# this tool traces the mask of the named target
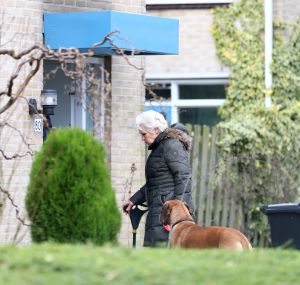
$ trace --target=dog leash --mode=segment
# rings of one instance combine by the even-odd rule
[[[190,174],[187,179],[187,182],[185,184],[184,191],[183,192],[180,200],[183,201],[184,195],[186,191],[187,186],[192,176],[190,175],[192,174]]]

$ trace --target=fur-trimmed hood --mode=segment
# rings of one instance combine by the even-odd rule
[[[164,132],[160,133],[153,143],[150,145],[148,149],[151,150],[158,144],[163,140],[171,138],[172,139],[176,139],[180,141],[188,151],[191,150],[192,144],[192,137],[188,135],[188,134],[187,130],[183,130],[178,128],[177,129],[175,125],[174,127],[170,127],[165,130]]]
[[[180,129],[175,128],[171,127],[173,128],[168,128],[163,132],[165,132],[167,137],[170,138],[176,139],[183,143],[183,144],[187,150],[190,150],[192,146],[192,137],[188,135],[187,131],[184,131]]]

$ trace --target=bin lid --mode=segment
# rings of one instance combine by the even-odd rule
[[[298,203],[284,203],[280,204],[276,204],[264,205],[260,207],[260,209],[263,213],[267,214],[278,213],[285,213],[283,212],[290,213],[300,213],[300,204]]]

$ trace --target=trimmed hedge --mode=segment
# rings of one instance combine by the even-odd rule
[[[26,208],[32,222],[31,231],[33,242],[53,241],[63,243],[81,243],[90,242],[100,245],[109,241],[115,241],[120,228],[121,217],[117,206],[114,192],[112,188],[109,173],[106,165],[104,147],[89,134],[79,129],[59,129],[50,133],[40,152],[36,156],[30,175],[30,181],[26,198]]]

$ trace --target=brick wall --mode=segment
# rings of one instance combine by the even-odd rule
[[[0,243],[13,242],[15,233],[19,231],[16,241],[17,243],[22,237],[22,242],[26,243],[30,242],[29,228],[23,225],[18,229],[19,222],[16,218],[17,215],[16,210],[20,211],[18,215],[25,220],[24,205],[24,200],[25,192],[29,179],[28,175],[33,158],[29,155],[25,155],[28,150],[24,142],[30,144],[32,150],[36,150],[40,147],[42,140],[41,133],[35,133],[33,130],[33,118],[28,115],[28,105],[25,99],[21,99],[7,112],[1,116],[1,122],[5,122],[15,127],[15,129],[8,127],[2,127],[0,135],[0,148],[4,150],[6,156],[10,157],[17,153],[24,155],[22,158],[11,160],[5,160],[1,157],[0,167],[1,181],[1,187],[8,191],[17,208],[13,207],[6,195],[1,194],[1,200],[4,204],[1,208],[0,233]],[[36,43],[41,43],[42,39],[42,29],[41,6],[39,2],[18,0],[1,2],[1,32],[0,36],[1,48],[13,49],[19,51]],[[0,90],[5,90],[8,80],[15,67],[15,61],[7,57],[2,57],[0,65]],[[22,96],[25,98],[35,97],[39,99],[40,91],[42,87],[42,75],[40,71],[31,82]],[[22,78],[22,72],[16,83],[18,85]],[[5,103],[2,98],[1,104]]]
[[[183,75],[190,74],[219,73],[229,71],[223,66],[222,66],[216,54],[214,40],[211,34],[212,17],[210,9],[183,9],[179,10],[151,10],[146,14],[157,16],[179,19],[179,55],[168,55],[160,56],[158,61],[156,57],[146,57],[146,66],[147,76],[153,74],[157,75],[164,74],[179,74]]]
[[[144,180],[144,147],[137,132],[134,128],[134,117],[143,109],[144,99],[144,89],[141,82],[142,72],[129,66],[121,57],[113,56],[111,60],[112,102],[109,109],[111,131],[108,145],[109,147],[111,176],[120,208],[123,201],[129,194],[125,192],[125,185],[131,178],[130,170],[131,164],[135,163],[137,169],[133,178],[132,193],[140,187]],[[42,31],[43,27],[42,16],[43,12],[61,12],[103,10],[110,9],[120,11],[138,13],[145,13],[145,0],[120,0],[116,1],[106,0],[83,1],[73,0],[54,0],[44,1],[20,0],[8,1],[0,0],[1,18],[2,25],[1,30],[1,45],[7,42],[6,47],[26,48],[35,43],[42,43]],[[20,210],[20,216],[24,216],[24,199],[29,179],[29,173],[32,161],[32,156],[27,156],[17,161],[0,161],[0,175],[4,177],[1,186],[8,191]],[[33,132],[33,118],[28,115],[28,106],[25,100],[21,100],[9,114],[9,123],[17,126],[32,145],[32,149],[38,150],[42,143],[42,134]],[[15,233],[19,230],[15,210],[7,199],[2,208],[2,219],[0,223],[0,243],[13,242]],[[16,131],[2,127],[0,137],[0,143],[7,155],[20,152],[22,142]],[[28,97],[35,97],[39,102],[40,92],[42,88],[42,69],[26,90],[24,96]],[[132,241],[128,217],[122,215],[123,219],[120,235],[121,244],[130,246]],[[3,58],[0,69],[0,86],[2,91],[7,83],[7,75],[14,67],[13,62]],[[30,243],[30,233],[28,227],[21,226],[18,236],[18,241],[23,244]],[[144,66],[143,57],[131,58],[133,65]],[[0,195],[0,202],[5,198]]]
[[[135,173],[132,188],[132,194],[141,187],[144,179],[144,146],[138,133],[134,128],[134,117],[143,110],[144,100],[144,88],[141,82],[141,78],[142,72],[132,67],[128,67],[128,65],[123,58],[117,57],[113,57],[112,64],[112,117],[111,146],[111,173],[114,187],[118,190],[117,199],[120,206],[124,200],[129,198],[129,189],[125,187],[126,181],[130,181],[130,169],[133,162],[138,169]],[[123,219],[122,228],[120,236],[120,240],[123,245],[129,246],[131,243],[131,227],[129,224],[129,219],[123,215]],[[143,67],[143,58],[131,58],[130,59],[133,64],[139,67]],[[137,235],[141,238],[141,232]]]
[[[273,3],[273,14],[275,19],[281,21],[289,23],[295,23],[300,16],[300,1],[294,0],[274,0]]]
[[[112,2],[114,2],[111,0],[44,0],[43,3],[43,10],[47,12],[73,12],[97,10],[107,10],[111,9]]]

